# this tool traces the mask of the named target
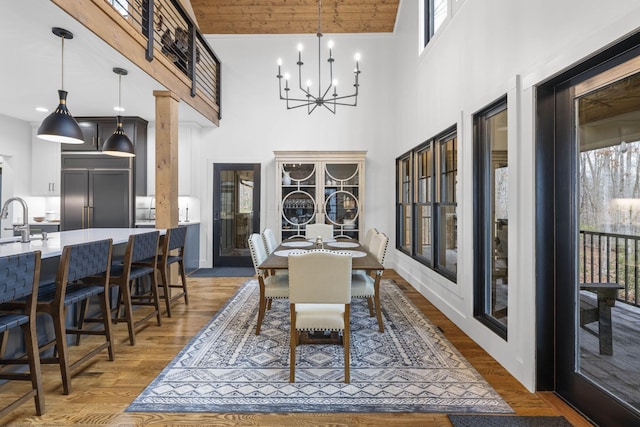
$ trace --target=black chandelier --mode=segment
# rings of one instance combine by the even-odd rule
[[[335,60],[332,55],[333,42],[329,41],[328,46],[329,52],[329,56],[327,60],[329,64],[329,83],[323,91],[321,68],[322,63],[321,58],[321,40],[323,36],[321,29],[321,0],[318,0],[318,30],[317,34],[318,42],[318,89],[317,96],[311,93],[312,82],[308,79],[306,83],[306,89],[302,84],[302,68],[303,64],[301,54],[303,48],[302,44],[298,44],[298,59],[297,63],[299,88],[303,94],[299,97],[290,97],[289,73],[281,74],[282,59],[278,59],[278,72],[277,76],[279,84],[279,93],[280,99],[286,101],[286,105],[288,110],[307,106],[308,114],[311,114],[318,106],[322,106],[326,108],[334,114],[338,105],[347,106],[357,106],[357,102],[359,83],[359,77],[360,71],[359,66],[360,54],[355,54],[354,85],[354,93],[347,95],[339,95],[337,91],[338,82],[333,77],[333,64]],[[283,94],[282,82],[283,76],[285,80],[284,95]]]

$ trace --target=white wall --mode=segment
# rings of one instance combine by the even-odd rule
[[[393,107],[394,94],[388,89],[393,77],[393,63],[389,57],[392,39],[391,35],[325,35],[323,43],[331,38],[334,42],[335,71],[344,70],[346,77],[339,76],[339,89],[351,90],[354,63],[353,56],[356,51],[361,53],[360,94],[357,107],[338,107],[335,115],[324,109],[317,110],[310,115],[303,109],[286,111],[285,102],[278,99],[277,59],[282,58],[285,64],[282,68],[296,77],[297,44],[302,41],[305,45],[303,60],[308,73],[303,74],[317,83],[317,37],[307,34],[298,36],[263,36],[208,37],[208,41],[222,61],[222,118],[219,128],[204,128],[200,130],[199,150],[196,167],[200,176],[196,179],[202,184],[198,195],[202,202],[201,225],[201,256],[206,252],[206,266],[212,263],[212,235],[211,224],[213,163],[262,163],[261,227],[277,227],[279,217],[276,200],[274,150],[367,150],[367,225],[377,226],[386,231],[393,223],[386,208],[387,196],[393,187],[388,176],[380,171],[385,167],[393,167],[390,157],[394,122]],[[328,82],[327,72],[323,69],[323,81]]]
[[[395,71],[398,75],[396,92],[393,159],[457,123],[459,143],[458,234],[459,259],[457,284],[453,284],[396,250],[390,250],[395,269],[497,360],[531,391],[535,390],[535,286],[534,261],[535,257],[534,140],[534,94],[536,85],[637,29],[640,4],[635,0],[618,0],[611,2],[577,0],[524,2],[508,0],[450,0],[455,13],[419,56],[418,1],[401,2],[393,46]],[[509,184],[510,242],[509,319],[508,340],[504,341],[473,319],[473,238],[472,221],[473,196],[472,115],[506,93],[509,105],[509,163],[513,166]],[[390,158],[381,171],[391,181],[393,166]]]
[[[0,156],[2,156],[2,190],[0,203],[4,203],[8,198],[16,196],[24,197],[30,195],[31,169],[31,138],[32,134],[31,125],[27,122],[0,115]],[[0,221],[1,237],[9,236],[13,234],[10,230],[4,230],[5,227],[9,227],[14,215],[10,212],[9,219]],[[15,209],[12,203],[11,210]]]

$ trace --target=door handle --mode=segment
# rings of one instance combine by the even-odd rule
[[[91,213],[93,209],[93,206],[88,206],[87,209],[87,228],[91,228]]]
[[[83,206],[81,209],[81,228],[84,229],[85,227],[85,210],[87,207],[88,206]]]

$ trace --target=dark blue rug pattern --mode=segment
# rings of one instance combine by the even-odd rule
[[[413,412],[466,413],[514,413],[508,405],[394,284],[383,280],[381,294],[385,332],[379,333],[375,317],[370,317],[365,300],[355,300],[351,305],[351,384],[344,384],[343,348],[338,345],[302,345],[297,348],[296,383],[289,383],[289,301],[274,301],[272,308],[266,314],[260,336],[255,335],[258,299],[257,279],[250,279],[126,410],[133,412]]]

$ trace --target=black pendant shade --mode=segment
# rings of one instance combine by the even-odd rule
[[[59,104],[55,111],[48,116],[42,123],[37,132],[38,138],[50,141],[71,144],[84,144],[84,136],[77,122],[71,115],[66,104],[67,92],[63,89],[58,90],[59,96]],[[64,39],[73,39],[73,34],[65,29],[54,27],[51,31],[62,40],[62,72],[64,72]],[[62,87],[64,87],[64,74],[62,74]]]
[[[50,141],[71,144],[84,144],[84,137],[82,131],[75,119],[72,117],[67,108],[66,103],[67,92],[63,90],[59,90],[60,103],[54,112],[44,119],[39,128],[37,134],[38,138]]]
[[[134,145],[124,132],[121,116],[117,116],[117,127],[114,133],[106,141],[103,146],[102,151],[103,153],[115,156],[124,157],[135,157]]]

